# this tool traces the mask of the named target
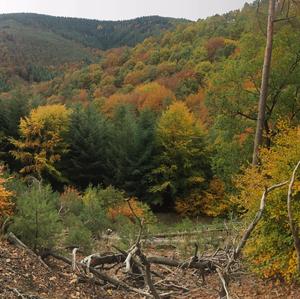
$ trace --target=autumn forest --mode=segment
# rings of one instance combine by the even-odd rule
[[[41,295],[36,298],[100,298],[139,298],[252,298],[284,298],[271,295],[271,287],[262,287],[264,297],[260,297],[249,289],[247,294],[239,292],[235,278],[243,271],[261,283],[270,282],[288,289],[292,298],[300,297],[300,237],[299,233],[300,215],[300,71],[300,4],[295,0],[257,0],[241,9],[195,21],[154,16],[125,21],[102,21],[56,17],[34,14],[0,14],[0,241],[0,247],[13,246],[28,252],[51,268],[52,263],[70,262],[70,278],[83,286],[75,297],[64,297],[53,292],[43,296],[36,289],[8,287],[0,292],[6,298],[31,298],[28,294]],[[179,271],[194,272],[187,281],[207,276],[209,283],[216,284],[217,291],[205,293],[202,288],[180,281]],[[206,225],[208,231],[218,231],[218,236],[206,238],[202,230]],[[107,267],[111,265],[124,267],[119,276]],[[76,267],[76,254],[82,258]],[[173,220],[164,222],[165,214]],[[173,257],[172,248],[180,255]],[[92,274],[94,287],[90,288]],[[0,273],[2,265],[0,248]]]

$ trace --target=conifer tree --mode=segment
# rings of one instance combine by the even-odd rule
[[[96,185],[101,184],[104,182],[107,175],[106,158],[107,154],[108,135],[107,122],[105,118],[101,113],[97,111],[95,106],[92,105],[86,108],[79,107],[71,114],[70,125],[70,129],[66,138],[69,145],[69,152],[64,158],[64,172],[71,182],[82,188],[86,187],[90,184]]]
[[[117,111],[113,120],[113,124],[112,128],[109,160],[112,173],[112,181],[117,187],[125,190],[132,195],[142,197],[145,195],[147,187],[147,176],[153,167],[154,140],[155,114],[149,110],[143,110],[139,116],[135,115],[133,110],[128,106],[121,106]]]
[[[61,230],[61,225],[58,212],[56,208],[58,201],[58,194],[53,192],[50,186],[42,186],[40,182],[35,182],[32,187],[22,194],[19,195],[17,203],[17,210],[14,219],[14,223],[11,227],[11,230],[18,236],[19,236],[24,243],[32,248],[36,251],[40,249],[51,248],[55,243],[57,235]]]

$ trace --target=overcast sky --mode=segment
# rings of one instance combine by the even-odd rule
[[[60,16],[67,16],[103,20],[114,20],[129,19],[141,16],[153,15],[157,15],[184,18],[195,20],[219,13],[223,13],[234,9],[238,9],[242,8],[246,0],[0,0],[0,13],[23,12],[32,12]],[[246,2],[254,2],[249,0]]]

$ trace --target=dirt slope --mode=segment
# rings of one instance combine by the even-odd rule
[[[18,248],[4,241],[0,241],[0,298],[7,299],[15,298],[30,299],[45,299],[84,298],[119,299],[142,298],[137,295],[119,290],[111,289],[109,285],[103,286],[94,285],[92,282],[78,283],[77,277],[73,274],[69,266],[52,259],[46,260],[50,267],[45,265],[34,255],[23,249]],[[279,285],[272,282],[266,282],[255,278],[251,276],[245,276],[238,282],[231,285],[230,290],[233,298],[254,299],[271,299],[275,298],[290,299],[295,299],[300,298],[300,287]],[[198,280],[197,275],[177,269],[174,272],[176,277],[180,276],[180,282],[191,290],[185,297],[184,295],[172,297],[178,299],[210,299],[217,298],[217,291],[219,283],[217,276],[209,277],[204,285]]]

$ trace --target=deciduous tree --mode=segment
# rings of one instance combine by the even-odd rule
[[[41,106],[36,109],[32,110],[29,116],[22,119],[21,120],[19,128],[20,132],[20,140],[13,139],[12,142],[16,148],[12,152],[12,153],[16,159],[22,161],[23,167],[20,172],[23,174],[32,174],[41,179],[42,174],[49,175],[58,179],[62,179],[61,174],[57,167],[57,162],[61,159],[61,155],[67,151],[67,145],[62,136],[67,132],[69,124],[69,119],[70,111],[63,105],[49,105],[47,106]]]

